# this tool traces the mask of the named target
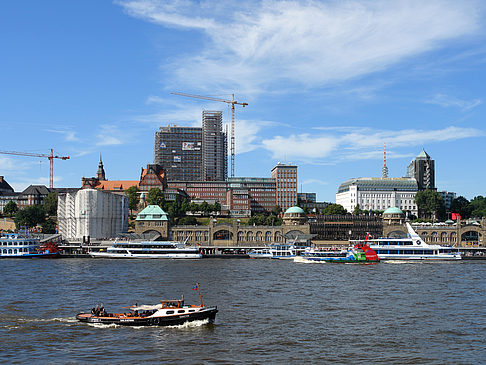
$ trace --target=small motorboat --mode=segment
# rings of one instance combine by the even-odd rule
[[[109,313],[104,310],[103,306],[91,309],[91,313],[80,313],[76,315],[76,319],[82,322],[104,324],[114,324],[128,326],[165,326],[180,325],[189,322],[208,319],[210,323],[214,322],[216,314],[218,310],[216,306],[210,307],[206,307],[203,302],[201,294],[199,292],[201,303],[200,305],[186,305],[183,298],[179,300],[163,300],[160,304],[152,305],[134,305],[127,307],[130,311],[123,313]],[[193,290],[199,290],[198,284]]]

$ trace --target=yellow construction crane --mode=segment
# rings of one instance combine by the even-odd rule
[[[243,108],[249,104],[244,102],[242,103],[235,101],[234,94],[232,94],[232,100],[227,100],[219,98],[210,97],[190,94],[183,93],[177,92],[171,92],[171,94],[182,96],[207,100],[214,101],[223,102],[231,105],[231,140],[230,144],[231,162],[231,177],[234,177],[235,173],[235,129],[234,125],[235,121],[235,105],[241,105]]]

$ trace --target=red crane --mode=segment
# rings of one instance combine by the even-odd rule
[[[49,188],[52,189],[53,187],[53,163],[54,159],[56,159],[67,160],[71,158],[68,156],[62,156],[54,155],[53,153],[53,149],[51,149],[49,154],[42,154],[25,152],[5,151],[0,151],[0,154],[6,154],[22,156],[39,157],[44,158],[48,158],[50,163],[50,173]]]
[[[231,105],[231,142],[230,146],[231,156],[231,177],[234,177],[235,173],[235,125],[234,127],[235,121],[235,105],[240,105],[243,107],[248,106],[248,103],[245,102],[241,103],[234,100],[234,94],[232,94],[232,100],[228,100],[219,98],[189,94],[178,92],[171,92],[171,94],[182,96],[207,100],[214,101],[223,102]]]

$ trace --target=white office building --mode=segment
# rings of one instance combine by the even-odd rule
[[[417,181],[413,178],[356,178],[348,180],[340,185],[336,197],[336,203],[342,205],[350,214],[358,204],[359,208],[365,210],[385,210],[391,207],[396,207],[409,214],[418,216],[418,208],[414,201],[418,188]]]
[[[58,216],[59,232],[65,239],[72,240],[82,240],[84,236],[93,239],[104,239],[116,237],[120,233],[127,232],[128,228],[128,199],[126,196],[93,189],[83,189],[73,193],[60,194],[58,200]]]

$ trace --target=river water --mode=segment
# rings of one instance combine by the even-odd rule
[[[83,363],[92,362],[125,364],[140,363],[206,364],[251,363],[323,363],[476,364],[486,362],[486,262],[382,263],[372,265],[352,264],[302,264],[291,261],[230,259],[166,260],[57,259],[52,260],[5,259],[0,261],[2,277],[0,284],[0,363]],[[127,311],[121,307],[132,304],[155,304],[162,299],[178,299],[183,293],[187,303],[199,303],[197,293],[190,288],[199,281],[205,304],[219,306],[215,324],[195,324],[168,328],[160,327],[144,327],[136,328],[79,323],[73,318],[77,312],[85,311],[102,302],[108,311]]]

